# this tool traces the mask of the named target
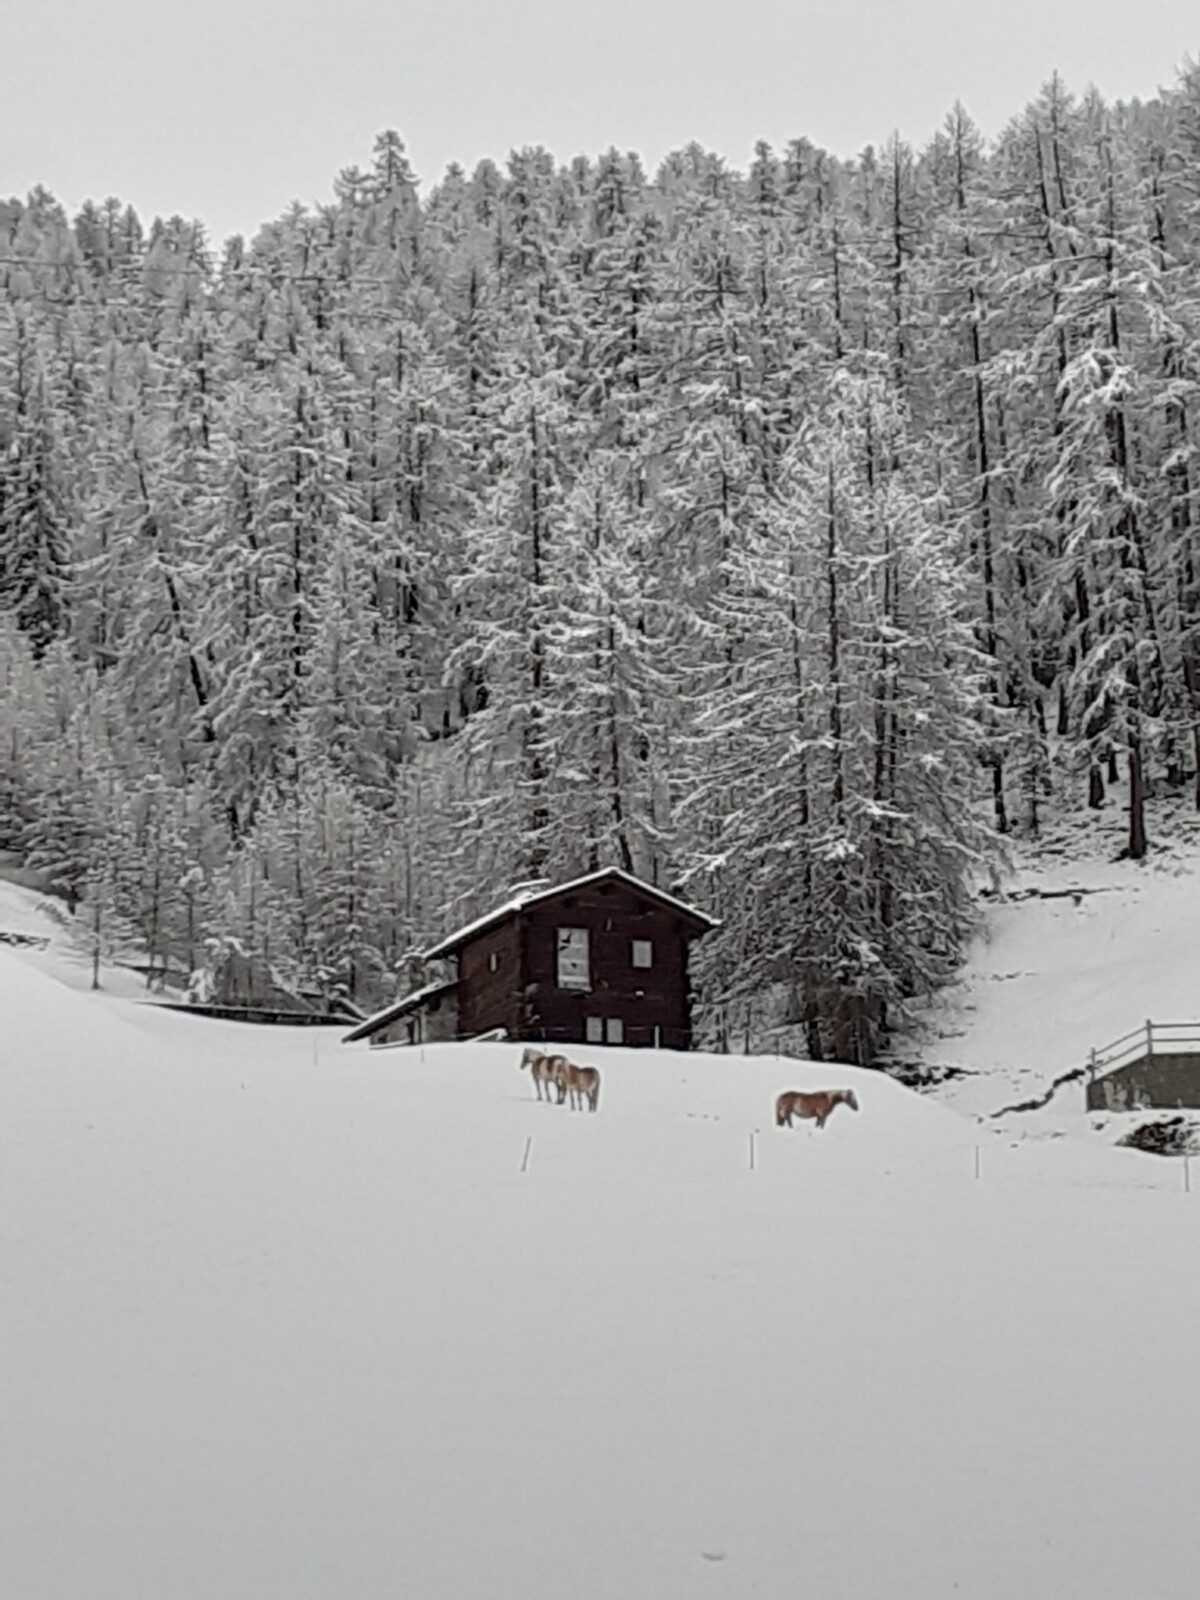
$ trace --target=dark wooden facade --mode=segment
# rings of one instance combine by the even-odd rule
[[[521,926],[514,918],[492,926],[464,944],[458,953],[459,1036],[469,1038],[501,1027],[513,1038],[519,1037],[525,1013],[522,1000],[523,978]]]
[[[531,908],[518,919],[523,931],[525,1013],[519,1037],[552,1041],[618,1043],[634,1047],[654,1046],[685,1050],[691,1045],[690,994],[688,976],[688,946],[692,929],[670,910],[621,882],[598,882]],[[558,929],[579,927],[588,931],[589,989],[565,989],[558,983]],[[633,966],[634,940],[650,943],[650,966],[643,968]],[[589,1042],[588,1019],[592,1020],[592,1037]]]
[[[511,1038],[562,1044],[620,1044],[633,1047],[691,1048],[691,1020],[688,957],[689,943],[716,925],[710,917],[615,868],[521,897],[446,939],[427,953],[427,959],[457,959],[458,1033],[464,1039],[501,1028]]]

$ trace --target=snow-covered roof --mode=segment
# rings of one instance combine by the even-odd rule
[[[343,1038],[342,1043],[354,1042],[370,1036],[401,1016],[415,1009],[425,1002],[457,987],[457,979],[446,980],[442,979],[425,985],[369,1017]]]
[[[567,882],[547,887],[530,887],[517,892],[501,905],[457,930],[423,953],[423,958],[428,961],[449,955],[476,936],[530,906],[553,899],[595,883],[610,880],[622,883],[643,895],[654,899],[708,930],[719,926],[718,920],[697,908],[619,868],[610,867],[593,872]]]

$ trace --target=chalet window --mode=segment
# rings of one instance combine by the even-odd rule
[[[636,969],[650,969],[653,965],[653,942],[647,939],[633,939],[632,944],[632,966]]]
[[[606,1044],[619,1045],[624,1042],[623,1020],[619,1018],[610,1018],[605,1021]]]
[[[602,1018],[589,1016],[586,1020],[586,1042],[591,1043],[604,1043],[604,1022]]]
[[[489,954],[488,964],[489,970],[492,974],[498,971],[500,963],[500,957],[498,952],[494,951]]]
[[[589,931],[585,928],[558,928],[556,934],[557,960],[557,984],[560,989],[590,992]]]

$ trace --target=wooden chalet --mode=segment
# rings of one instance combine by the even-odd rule
[[[504,904],[454,932],[423,953],[426,963],[447,963],[452,972],[375,1015],[347,1036],[347,1042],[367,1038],[378,1044],[451,1038],[466,1039],[488,1034],[555,1045],[592,1043],[687,1050],[692,1045],[688,955],[690,943],[717,925],[707,914],[617,868],[607,868],[554,887],[541,882],[520,887]]]

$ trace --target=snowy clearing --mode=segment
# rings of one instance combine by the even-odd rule
[[[1010,897],[988,908],[986,934],[977,941],[958,983],[937,997],[926,1013],[925,1028],[901,1047],[927,1064],[947,1063],[966,1073],[939,1086],[937,1097],[960,1110],[985,1115],[1040,1094],[1060,1075],[1085,1064],[1091,1047],[1101,1048],[1151,1018],[1156,1022],[1200,1022],[1200,974],[1195,944],[1200,921],[1200,838],[1191,825],[1180,838],[1142,863],[1112,860],[1113,839],[1097,829],[1067,856],[1027,847],[1016,878],[1006,886]],[[1084,1085],[1079,1081],[1064,1085],[1044,1111],[1005,1119],[1005,1127],[1042,1132],[1085,1128]]]
[[[590,1049],[605,1078],[597,1116],[538,1103],[510,1045],[348,1050],[326,1029],[252,1029],[70,992],[21,956],[1,951],[0,1266],[6,1308],[0,1593],[30,1600],[197,1596],[242,1600],[445,1596],[460,1600],[695,1600],[710,1596],[931,1597],[1180,1600],[1195,1588],[1194,1488],[1200,1468],[1200,1392],[1187,1380],[1200,1314],[1200,1194],[1183,1194],[1180,1164],[1066,1141],[987,1143],[975,1180],[976,1125],[870,1072],[780,1062]],[[863,1111],[838,1110],[823,1133],[770,1126],[776,1091],[833,1084],[855,1087]]]
[[[90,989],[92,975],[90,938],[82,917],[73,917],[62,900],[13,880],[10,871],[0,858],[0,951],[10,950],[72,989]],[[102,978],[105,996],[143,1000],[147,994],[145,980],[129,967],[105,961]],[[128,954],[131,962],[145,958],[133,949]]]

